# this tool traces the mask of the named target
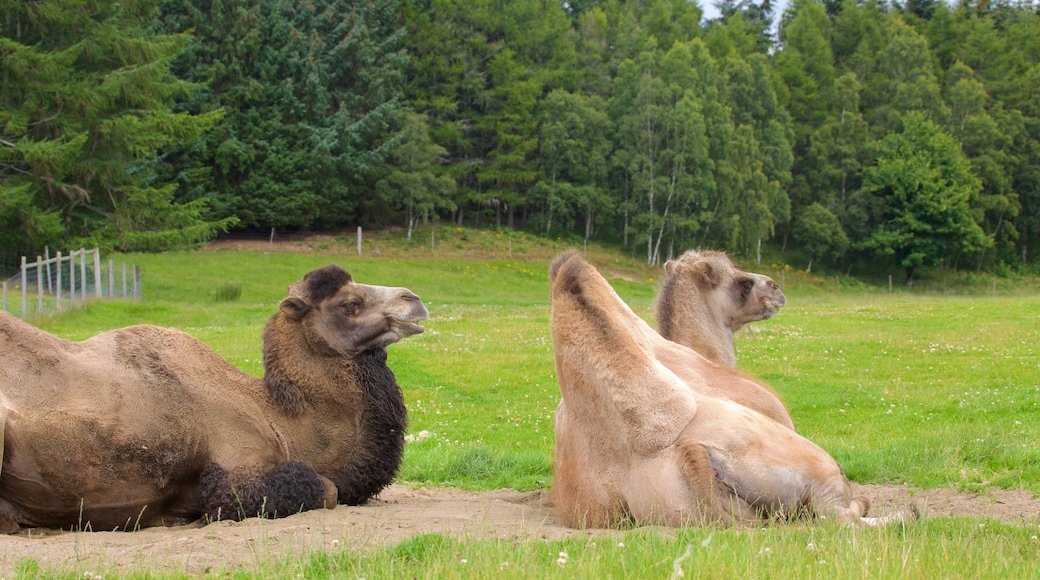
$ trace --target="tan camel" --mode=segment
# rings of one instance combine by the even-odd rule
[[[770,277],[739,270],[723,252],[690,250],[677,259],[666,262],[664,278],[655,305],[655,318],[662,337],[696,351],[702,357],[690,357],[686,349],[675,349],[669,344],[657,344],[654,355],[663,364],[682,378],[689,374],[697,376],[712,372],[711,365],[735,368],[734,334],[746,324],[774,316],[787,303],[784,294]],[[729,374],[706,384],[705,394],[735,401],[761,413],[792,429],[793,422],[785,405],[773,389],[747,375]],[[692,380],[688,384],[701,385],[701,381]]]
[[[835,519],[848,524],[877,524],[917,517],[916,509],[880,518],[865,518],[867,500],[852,498],[848,481],[834,459],[810,441],[746,406],[704,394],[703,384],[727,379],[734,371],[714,365],[704,374],[688,373],[680,378],[657,358],[664,340],[628,307],[593,267],[571,250],[555,260],[550,269],[552,309],[551,332],[562,399],[556,418],[556,441],[551,496],[557,515],[570,527],[613,527],[625,522],[677,526],[694,524],[752,522],[781,517],[809,516]],[[693,351],[678,345],[665,349],[674,356],[698,357]]]
[[[83,342],[67,342],[0,312],[0,417],[3,421],[3,454],[0,475],[0,529],[11,533],[21,526],[109,530],[181,523],[198,519],[237,519],[259,515],[279,517],[311,509],[366,502],[392,481],[402,458],[406,411],[400,389],[386,363],[386,346],[424,330],[416,323],[429,315],[420,299],[407,289],[358,284],[340,267],[332,265],[311,272],[292,286],[263,333],[264,379],[243,374],[195,338],[179,331],[143,325],[104,332]]]
[[[778,285],[769,276],[741,271],[724,253],[710,250],[689,250],[677,259],[665,263],[665,274],[655,306],[655,314],[659,333],[665,338],[691,348],[715,363],[733,368],[735,364],[734,335],[747,323],[768,319],[777,314],[786,303],[786,298]]]

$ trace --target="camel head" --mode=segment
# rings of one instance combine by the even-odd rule
[[[289,287],[289,296],[280,303],[280,310],[284,316],[301,322],[311,345],[317,351],[352,356],[370,349],[385,347],[402,339],[423,332],[424,328],[417,323],[428,317],[428,310],[417,295],[405,288],[359,284],[354,282],[350,274],[338,266],[329,265],[306,274],[303,279]]]
[[[777,314],[786,303],[786,299],[778,284],[768,276],[741,271],[723,252],[690,250],[677,259],[669,261],[665,264],[666,273],[658,303],[658,321],[663,335],[669,338],[670,329],[666,328],[675,318],[674,310],[669,316],[668,309],[694,308],[676,302],[699,300],[731,331],[736,332],[746,323],[768,319]]]

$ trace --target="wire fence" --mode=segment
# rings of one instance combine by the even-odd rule
[[[21,266],[18,273],[2,282],[2,309],[25,319],[85,304],[89,299],[122,298],[141,299],[141,274],[139,266],[121,263],[118,268],[112,260],[103,263],[98,248],[77,250],[65,255],[59,252],[51,258],[48,248],[44,256],[37,256],[35,261],[29,262],[25,256],[21,256]]]

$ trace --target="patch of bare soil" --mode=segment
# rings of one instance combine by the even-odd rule
[[[262,567],[263,563],[320,550],[335,551],[383,547],[422,533],[436,533],[460,538],[529,540],[618,535],[625,532],[602,530],[579,531],[563,527],[552,513],[546,493],[505,490],[477,493],[441,488],[416,490],[395,485],[365,506],[312,511],[277,520],[250,519],[245,521],[146,529],[135,532],[62,532],[51,530],[25,530],[17,535],[0,537],[0,574],[10,576],[19,561],[32,558],[46,570],[84,570],[102,575],[135,571],[181,571],[193,574]],[[871,514],[883,514],[915,501],[924,506],[925,517],[948,516],[971,516],[1013,523],[1035,523],[1040,517],[1040,501],[1024,491],[995,490],[982,496],[951,490],[914,491],[902,486],[853,485],[854,494],[868,497],[872,502]]]

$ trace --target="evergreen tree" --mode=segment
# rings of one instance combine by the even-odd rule
[[[32,1],[13,0],[0,7],[0,159],[0,243],[40,249],[46,244],[96,245],[104,249],[153,250],[189,246],[209,239],[232,221],[205,221],[205,202],[179,203],[173,197],[174,186],[159,179],[156,168],[165,149],[197,137],[218,118],[219,112],[198,116],[171,111],[176,98],[190,94],[196,88],[171,76],[167,63],[189,42],[185,35],[157,35],[148,32],[157,8],[151,1],[131,2],[60,0]]]
[[[407,56],[400,48],[401,32],[396,29],[397,0],[358,3],[347,0],[319,0],[303,3],[281,0],[254,3],[243,0],[167,0],[161,21],[166,30],[195,29],[197,37],[184,58],[177,62],[179,75],[208,84],[209,93],[184,105],[193,110],[225,109],[225,118],[201,146],[186,151],[178,167],[186,172],[201,166],[213,168],[207,176],[192,172],[205,189],[214,191],[214,204],[223,215],[237,215],[246,226],[315,228],[355,221],[360,200],[371,195],[369,181],[396,143],[394,138],[399,122],[400,93]]]
[[[507,48],[495,55],[488,67],[490,86],[487,100],[478,127],[483,136],[483,142],[489,145],[486,162],[477,173],[477,178],[482,187],[483,194],[476,200],[495,209],[495,226],[502,226],[503,211],[507,218],[509,227],[513,227],[516,209],[526,206],[526,193],[538,177],[533,161],[533,154],[537,148],[537,122],[536,109],[541,92],[541,84],[525,72],[525,67],[517,61],[512,50]]]
[[[409,53],[413,56],[406,91],[407,98],[417,111],[426,115],[432,140],[446,149],[445,166],[457,185],[453,201],[456,207],[455,221],[462,226],[469,211],[486,198],[476,175],[485,162],[490,145],[477,127],[482,124],[483,104],[489,102],[487,65],[505,42],[495,24],[495,12],[490,5],[490,0],[431,0],[427,2],[408,0],[405,4],[403,21],[407,31],[405,42]]]

